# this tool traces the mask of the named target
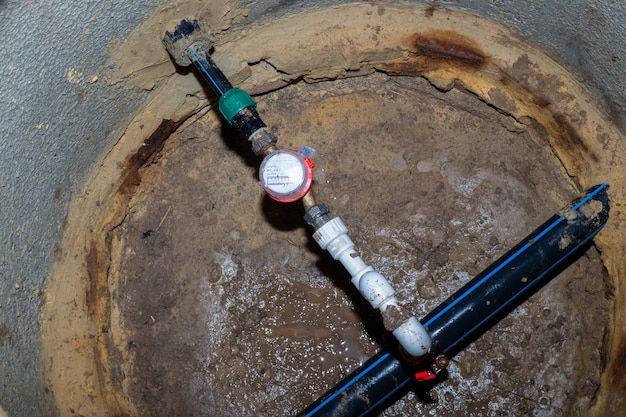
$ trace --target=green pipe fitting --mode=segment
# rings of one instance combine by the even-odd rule
[[[235,115],[244,109],[251,106],[256,108],[256,103],[246,91],[236,88],[232,88],[225,92],[219,99],[219,110],[229,124],[230,124]]]

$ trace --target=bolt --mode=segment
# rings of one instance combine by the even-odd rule
[[[435,359],[435,365],[437,368],[444,369],[448,367],[450,362],[449,358],[442,354],[439,354]]]

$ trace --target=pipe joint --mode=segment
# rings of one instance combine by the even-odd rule
[[[268,155],[273,152],[277,150],[276,146],[277,140],[276,136],[266,127],[261,127],[249,136],[247,139],[250,143],[253,151],[256,155]]]
[[[374,308],[383,311],[390,305],[397,305],[397,300],[394,296],[395,292],[389,282],[381,274],[369,267],[369,270],[362,274],[361,274],[360,278],[353,279],[354,285],[358,288],[360,292]]]
[[[249,107],[256,107],[256,103],[246,91],[238,88],[231,88],[220,96],[218,103],[220,112],[229,124],[231,124],[234,117],[243,110]]]
[[[394,336],[409,355],[416,357],[422,357],[428,354],[431,348],[432,342],[431,336],[428,332],[416,317],[412,316],[392,332]]]
[[[305,222],[311,226],[316,231],[329,221],[331,220],[328,215],[329,211],[327,207],[322,203],[312,205],[307,211],[304,217]],[[311,194],[309,193],[307,196]]]
[[[352,247],[354,247],[354,245],[347,235],[347,228],[341,220],[341,219],[337,217],[328,221],[312,235],[320,247],[324,250],[328,249],[335,260],[338,258],[329,247],[334,240],[341,236],[345,236],[349,240]],[[334,249],[337,246],[333,246]]]
[[[384,318],[393,313],[398,308],[398,302],[395,296],[395,292],[390,283],[384,276],[365,263],[355,250],[353,241],[347,236],[347,229],[340,218],[333,218],[317,229],[313,236],[321,248],[328,251],[335,260],[339,260],[352,277],[352,283],[366,300],[376,309],[380,310]],[[407,353],[416,357],[422,357],[429,353],[431,345],[431,338],[429,333],[415,317],[411,317],[403,321],[393,320],[394,327],[389,328]],[[397,308],[387,309],[390,305]],[[401,323],[396,328],[395,323]],[[390,313],[386,313],[388,309]]]

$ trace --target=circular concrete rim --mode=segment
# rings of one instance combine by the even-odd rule
[[[425,77],[439,89],[463,88],[521,123],[541,126],[549,139],[546,144],[563,163],[563,174],[573,177],[582,188],[601,182],[610,182],[613,205],[610,222],[595,240],[616,288],[608,359],[596,405],[588,414],[597,416],[625,406],[622,353],[626,344],[626,281],[622,277],[626,276],[624,216],[624,137],[601,113],[584,88],[562,67],[497,24],[466,13],[406,5],[354,4],[310,11],[244,27],[232,28],[218,36],[214,58],[236,84],[257,95],[299,80],[311,81],[363,75],[373,71]],[[74,409],[85,415],[134,415],[133,409],[124,396],[123,379],[111,373],[108,361],[115,354],[116,314],[108,302],[107,280],[109,232],[123,220],[127,202],[140,179],[139,169],[152,158],[175,129],[210,111],[210,104],[193,74],[179,75],[167,57],[159,52],[163,23],[177,17],[174,11],[160,10],[127,39],[128,50],[132,50],[133,42],[153,42],[142,49],[148,52],[132,59],[149,64],[142,68],[124,66],[124,46],[116,59],[120,61],[117,76],[137,81],[158,78],[154,92],[122,136],[95,167],[82,193],[72,201],[58,261],[48,281],[42,331],[44,383],[52,392],[61,416]],[[205,116],[217,117],[213,111]]]

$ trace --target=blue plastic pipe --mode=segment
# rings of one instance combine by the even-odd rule
[[[429,357],[419,365],[410,365],[396,352],[382,350],[299,414],[299,416],[314,417],[331,416],[336,417],[363,416],[385,404],[391,396],[400,395],[415,379],[416,371],[437,369],[432,366],[438,357],[451,358],[463,348],[467,342],[486,331],[502,314],[520,303],[523,296],[539,286],[543,278],[595,236],[605,224],[609,215],[608,184],[602,184],[591,188],[583,197],[574,201],[547,221],[425,317],[422,322],[433,338],[433,345]]]

